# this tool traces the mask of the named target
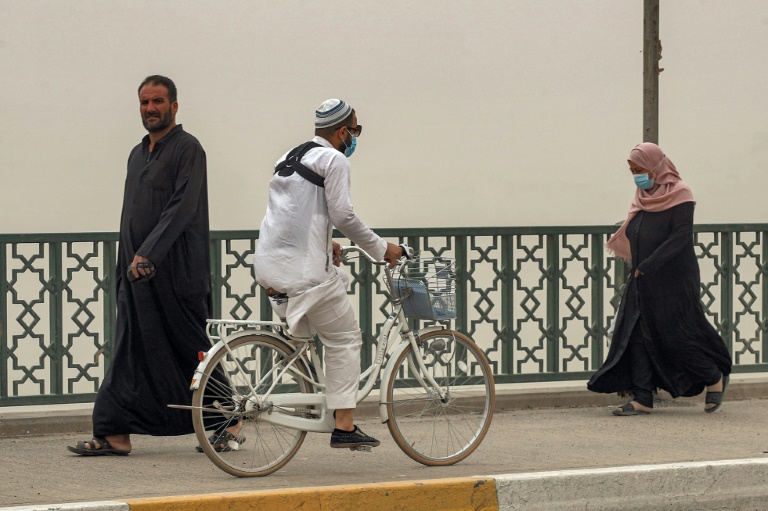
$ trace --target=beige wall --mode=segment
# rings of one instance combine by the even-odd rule
[[[200,139],[208,154],[212,229],[256,229],[263,214],[272,164],[281,153],[312,136],[313,109],[325,98],[342,97],[356,108],[365,132],[352,159],[355,207],[368,224],[377,227],[606,224],[623,219],[634,189],[624,159],[642,135],[642,0],[348,0],[214,1],[0,0],[0,232],[72,232],[117,230],[127,154],[143,135],[135,89],[146,74],[169,75],[179,85],[179,122]],[[768,1],[662,0],[661,144],[698,197],[697,223],[768,222],[765,190],[768,183],[768,73],[764,52],[768,46]]]

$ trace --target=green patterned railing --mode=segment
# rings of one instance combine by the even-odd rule
[[[456,258],[459,278],[457,299],[459,314],[454,326],[472,336],[488,356],[498,383],[586,379],[601,363],[608,348],[607,328],[614,314],[626,277],[626,265],[606,255],[602,246],[615,226],[565,227],[386,229],[377,231],[388,239],[404,241],[424,254]],[[0,406],[93,401],[111,353],[115,318],[114,279],[117,239],[115,233],[0,235]],[[702,272],[702,299],[709,318],[730,346],[737,372],[768,371],[768,243],[768,224],[697,225],[694,234]],[[214,316],[242,319],[270,319],[272,309],[253,279],[251,264],[257,231],[220,231],[212,233],[212,272],[214,287]],[[352,301],[356,305],[365,339],[364,360],[370,360],[373,343],[389,310],[379,268],[357,259],[349,265]]]

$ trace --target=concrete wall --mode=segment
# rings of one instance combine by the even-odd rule
[[[130,149],[144,134],[138,115],[137,86],[146,74],[169,74],[179,85],[179,121],[201,140],[208,153],[212,228],[217,229],[257,229],[266,205],[266,188],[274,161],[288,148],[312,136],[313,109],[326,97],[343,97],[356,108],[365,131],[353,160],[355,206],[371,226],[431,226],[605,224],[623,219],[634,189],[624,160],[642,134],[642,1],[588,0],[396,0],[252,1],[180,0],[113,2],[94,0],[0,0],[0,232],[50,232],[115,231],[118,226],[126,159]],[[661,3],[662,54],[660,143],[698,197],[697,222],[763,222],[768,208],[763,198],[768,164],[768,74],[763,53],[768,44],[768,17],[764,0],[682,0]]]

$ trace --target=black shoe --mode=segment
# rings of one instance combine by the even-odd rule
[[[331,436],[330,447],[335,448],[351,448],[363,446],[367,446],[376,447],[380,445],[380,441],[363,433],[356,425],[354,431],[346,431],[338,429],[334,429]]]

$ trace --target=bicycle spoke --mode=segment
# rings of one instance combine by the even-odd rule
[[[205,401],[207,410],[192,412],[196,433],[206,455],[221,469],[233,475],[242,476],[263,476],[278,470],[293,457],[305,438],[305,432],[271,424],[260,419],[260,405],[264,402],[263,394],[268,388],[273,396],[288,392],[308,393],[312,390],[306,379],[306,369],[299,358],[287,363],[292,365],[287,367],[285,360],[290,360],[290,348],[280,341],[264,335],[249,335],[229,342],[229,351],[220,351],[211,359],[200,382],[200,386],[193,395],[193,405],[200,405]],[[242,423],[237,448],[218,452],[206,440],[206,430],[220,431],[237,424]],[[268,407],[269,413],[296,414],[292,407],[284,411],[277,407]],[[209,409],[216,406],[222,409],[219,415]],[[252,396],[252,388],[257,394]]]
[[[441,398],[437,390],[423,388],[428,379],[409,345],[394,363],[398,364],[392,373],[401,379],[391,378],[387,385],[387,410],[389,414],[388,426],[399,447],[415,460],[428,465],[448,465],[463,459],[475,450],[488,430],[493,412],[494,388],[491,372],[483,354],[472,341],[457,332],[431,332],[420,338],[423,349],[420,354],[431,379],[439,386],[445,397]]]

